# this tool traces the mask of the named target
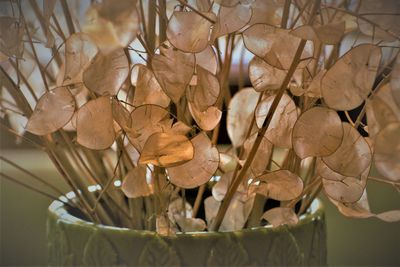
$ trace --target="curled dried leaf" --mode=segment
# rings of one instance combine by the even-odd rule
[[[142,151],[144,145],[148,138],[153,134],[157,132],[165,132],[171,128],[171,123],[169,119],[169,112],[165,109],[161,107],[156,105],[151,105],[149,104],[140,106],[133,110],[131,114],[132,124],[132,128],[127,133],[128,138],[138,151]]]
[[[327,156],[333,153],[341,144],[343,136],[343,127],[340,118],[335,111],[327,108],[319,107],[314,107],[301,114],[293,127],[292,140],[294,150],[301,159],[311,156]]]
[[[83,77],[82,77],[84,69],[88,66],[90,62],[97,53],[97,48],[91,40],[87,34],[81,33],[74,33],[66,40],[65,45],[65,68],[64,79],[63,84],[77,83],[83,81]]]
[[[236,93],[229,103],[227,118],[227,131],[230,139],[234,147],[240,147],[244,142],[254,114],[254,110],[256,106],[259,97],[259,93],[252,88],[245,88]]]
[[[182,164],[192,159],[194,154],[194,149],[192,144],[186,136],[168,133],[153,133],[147,140],[144,146],[139,159],[139,164],[151,164],[162,167],[170,167]]]
[[[177,50],[165,43],[160,47],[160,54],[153,57],[152,64],[152,68],[155,76],[165,93],[176,103],[177,103],[185,92],[186,87],[190,83],[192,76],[194,72],[195,58],[193,54],[185,53]]]
[[[259,194],[261,194],[267,197],[281,201],[287,201],[299,197],[303,190],[303,182],[301,178],[297,175],[293,173],[288,170],[279,170],[277,171],[271,172],[260,176],[255,179],[261,182],[258,187],[256,191]]]
[[[105,96],[88,102],[78,110],[77,119],[77,142],[87,148],[99,150],[109,148],[113,143],[115,139],[115,134],[113,124],[113,116],[112,112],[111,101],[109,97]]]
[[[280,69],[287,70],[291,65],[298,46],[301,40],[300,38],[290,35],[288,30],[278,28],[265,24],[255,24],[243,32],[244,44],[248,50],[265,61],[272,66]],[[312,44],[308,42],[301,56],[301,61],[297,67],[301,68],[305,67],[309,61],[305,59],[310,57],[312,54]]]
[[[383,176],[392,181],[396,182],[400,181],[400,122],[396,123],[392,123],[388,125],[377,134],[375,141],[375,148],[374,161],[377,169]]]
[[[181,165],[174,167],[167,168],[168,175],[171,182],[176,185],[183,188],[193,188],[201,185],[209,181],[210,179],[215,173],[218,167],[219,161],[219,153],[217,149],[212,144],[210,140],[205,132],[202,132],[195,137],[191,141],[194,147],[194,154],[193,159]]]
[[[188,101],[189,110],[194,119],[201,129],[205,131],[210,131],[214,129],[217,126],[221,119],[222,113],[217,107],[211,106],[209,107],[204,111],[197,110],[197,109],[194,105],[189,102]]]
[[[100,3],[92,4],[86,13],[88,24],[84,27],[84,31],[93,39],[101,51],[105,54],[109,53],[116,49],[125,47],[133,41],[139,28],[139,17],[136,8],[136,0],[131,1],[109,0],[105,0]]]
[[[245,26],[250,21],[252,14],[252,8],[247,5],[238,4],[232,7],[227,7],[221,6],[218,13],[217,20],[213,28],[212,35],[211,39],[212,41],[219,37],[239,30]]]
[[[298,115],[297,112],[297,108],[294,102],[291,97],[284,93],[275,111],[270,123],[269,127],[266,132],[265,137],[275,145],[279,147],[288,148],[292,148],[292,130],[297,120]],[[261,128],[266,118],[268,112],[276,96],[270,96],[259,103],[255,111],[256,121],[257,126]]]
[[[209,42],[210,29],[213,24],[207,19],[192,11],[187,12],[185,11],[174,11],[169,21],[166,34],[169,41],[172,45],[182,51],[190,53],[196,53],[200,52],[206,48]],[[215,17],[214,13],[208,12],[210,13],[203,13],[203,15],[208,17],[211,19]]]
[[[74,114],[75,110],[75,101],[73,96],[69,90],[65,87],[59,87],[47,92],[39,99],[37,104],[26,126],[26,130],[32,133],[39,135],[45,135],[56,131],[66,125],[71,119]]]
[[[270,65],[260,58],[258,57],[253,57],[249,64],[249,76],[251,83],[256,91],[261,92],[267,90],[276,90],[280,88],[286,75],[286,71],[276,68]]]
[[[370,93],[376,76],[381,58],[381,51],[379,47],[371,44],[362,44],[352,49],[339,59],[325,74],[321,82],[321,89],[322,95],[327,105],[331,108],[339,110],[350,110],[360,106]]]
[[[127,78],[129,74],[129,63],[127,57],[122,49],[118,49],[113,52],[106,55],[99,53],[94,57],[91,63],[83,73],[83,81],[86,87],[92,91],[100,95],[105,95],[107,94],[112,96],[117,95],[120,88],[123,84]]]
[[[145,197],[151,195],[152,193],[151,187],[149,185],[146,180],[146,167],[144,166],[138,166],[138,167],[131,169],[125,177],[124,177],[121,188],[126,197],[131,198]]]
[[[158,105],[164,107],[168,107],[170,102],[170,98],[166,95],[155,77],[154,73],[144,65],[140,64],[134,65],[131,75],[131,80],[132,84],[136,86],[134,95],[133,104],[134,106],[138,106],[146,104],[151,104]]]
[[[274,227],[276,227],[282,225],[293,225],[297,224],[299,219],[298,218],[296,214],[294,213],[293,209],[285,207],[276,207],[278,208],[274,208],[267,211],[263,214],[262,218],[266,220]]]

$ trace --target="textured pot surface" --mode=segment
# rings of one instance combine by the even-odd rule
[[[297,225],[289,227],[285,226],[275,228],[264,227],[249,229],[233,232],[207,232],[178,234],[174,237],[163,237],[149,231],[142,231],[98,225],[84,221],[69,214],[62,203],[57,201],[53,202],[49,208],[48,225],[48,235],[49,265],[54,266],[88,265],[93,266],[113,266],[117,265],[128,266],[301,266],[317,266],[326,265],[326,232],[323,206],[319,200],[315,200],[312,205],[310,213],[303,215]]]

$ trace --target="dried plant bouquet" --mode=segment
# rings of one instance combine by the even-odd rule
[[[59,199],[80,212],[89,220],[101,224],[156,231],[163,235],[196,231],[231,231],[263,225],[296,224],[320,192],[324,192],[345,216],[364,218],[373,216],[388,222],[400,220],[400,209],[376,214],[369,208],[366,187],[371,178],[400,190],[400,1],[350,0],[199,0],[195,1],[137,0],[69,1],[63,0],[23,1],[1,1],[0,33],[1,85],[1,115],[8,120],[0,128],[15,135],[18,141],[26,141],[45,151],[74,194],[73,201],[68,194]],[[29,174],[44,185],[33,189],[54,198],[63,193],[45,180],[2,156],[1,160]],[[25,185],[25,182],[1,172],[2,177]],[[380,174],[380,178],[369,176],[373,164]],[[230,139],[221,138],[226,132]]]

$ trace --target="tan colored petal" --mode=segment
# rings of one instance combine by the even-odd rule
[[[256,180],[261,182],[257,188],[256,192],[270,198],[275,199],[281,201],[287,201],[299,197],[303,190],[303,182],[301,178],[295,174],[287,170],[279,170],[277,171],[271,172],[263,175],[256,178]]]
[[[149,104],[140,106],[133,110],[131,114],[132,122],[132,136],[129,132],[127,135],[130,141],[135,147],[137,150],[141,151],[145,143],[149,137],[153,134],[157,132],[164,132],[170,128],[169,121],[169,112],[165,109],[161,107],[156,105],[151,105]]]
[[[195,106],[197,110],[201,111],[205,111],[209,106],[213,106],[216,102],[220,93],[220,86],[217,77],[208,71],[199,66],[197,68],[197,85],[188,89],[187,92],[187,99]]]
[[[152,104],[161,106],[167,108],[170,102],[170,99],[164,92],[154,75],[152,71],[146,66],[141,64],[134,65],[131,75],[131,80],[132,84],[136,86],[134,95],[133,104],[134,106],[138,106],[146,104]]]
[[[155,76],[165,93],[176,103],[177,103],[184,93],[187,86],[190,82],[194,72],[195,58],[193,54],[185,53],[179,51],[168,45],[164,43],[160,48],[160,54],[153,57],[152,64],[152,68]]]
[[[206,48],[209,42],[210,29],[213,24],[208,20],[196,13],[192,11],[187,12],[185,11],[174,11],[169,21],[166,34],[169,41],[173,46],[184,52],[192,53],[196,53],[200,52]],[[203,13],[204,16],[211,18],[215,17],[214,13]]]
[[[314,107],[301,114],[293,127],[292,140],[294,150],[301,159],[311,156],[327,156],[333,153],[341,144],[343,136],[343,128],[341,120],[335,111],[327,108],[319,107]]]
[[[197,65],[210,72],[215,75],[217,73],[218,65],[217,58],[214,50],[212,46],[208,45],[204,50],[200,52],[195,54],[195,60]]]
[[[256,56],[249,62],[249,76],[251,83],[256,91],[261,92],[267,90],[276,90],[280,88],[286,75],[286,71],[276,68],[270,65],[260,58]]]
[[[252,14],[252,7],[245,5],[239,4],[232,7],[227,7],[221,6],[218,13],[217,20],[214,26],[212,31],[212,35],[211,39],[212,41],[219,37],[239,30],[245,26],[250,21]]]
[[[379,132],[375,139],[375,150],[374,159],[375,165],[377,169],[383,176],[392,181],[396,182],[400,181],[400,123],[398,122],[396,123],[392,123],[388,125],[383,129]]]
[[[263,138],[258,148],[255,156],[251,164],[250,169],[253,175],[256,177],[264,173],[269,163],[270,159],[272,155],[273,145],[267,138]],[[255,133],[247,139],[246,140],[243,145],[244,153],[243,157],[245,160],[248,156],[256,138],[257,134],[258,133]]]
[[[188,101],[189,110],[193,117],[196,122],[202,130],[206,131],[210,131],[214,129],[217,126],[221,119],[222,113],[217,107],[212,106],[208,107],[205,111],[199,111],[194,105],[189,102]]]
[[[109,97],[105,96],[88,102],[79,109],[77,117],[77,142],[87,148],[99,150],[109,148],[113,143],[115,139],[115,134],[113,126],[113,116],[112,112],[111,101]]]
[[[58,87],[46,93],[39,99],[34,111],[31,116],[26,126],[26,130],[32,133],[39,135],[45,135],[56,131],[66,125],[71,119],[75,111],[75,101],[70,91],[65,87]]]
[[[131,198],[145,197],[151,195],[152,191],[148,184],[146,180],[146,167],[144,166],[138,166],[138,167],[131,169],[128,173],[124,178],[122,184],[121,190],[122,190],[126,197]]]
[[[92,4],[86,13],[88,24],[84,26],[83,31],[89,35],[94,41],[103,54],[107,54],[119,48],[123,48],[130,44],[136,37],[139,27],[139,17],[136,8],[136,1],[105,0],[100,3]]]
[[[381,51],[379,47],[369,44],[362,44],[352,49],[339,59],[325,74],[321,82],[321,90],[325,103],[331,108],[339,110],[350,110],[360,106],[370,93],[372,88],[381,58]]]
[[[259,97],[259,93],[252,88],[245,88],[236,93],[229,103],[227,118],[227,131],[230,139],[234,147],[238,147],[242,146],[246,138],[247,133],[253,116],[254,116],[254,110],[256,106]]]
[[[90,62],[97,53],[97,48],[91,40],[87,34],[81,33],[75,33],[66,40],[65,45],[65,71],[63,84],[77,83],[83,81],[83,77],[82,77],[84,69],[88,66]]]
[[[261,58],[269,64],[277,68],[285,70],[289,69],[301,39],[289,34],[289,30],[281,29],[265,24],[255,24],[243,32],[243,38],[246,48],[255,55]],[[312,54],[312,45],[308,43],[307,44],[301,56],[302,59],[309,58]],[[302,60],[299,65],[299,68],[303,68],[308,64],[309,60]]]
[[[297,224],[299,219],[298,218],[296,214],[294,213],[293,209],[284,207],[276,207],[278,208],[274,208],[267,211],[263,214],[262,218],[266,220],[274,227],[276,227],[282,225],[293,225]]]
[[[87,69],[83,73],[83,81],[86,87],[92,91],[100,95],[105,95],[107,94],[112,96],[116,95],[123,84],[128,77],[129,73],[129,65],[127,57],[122,49],[118,49],[113,52],[109,54],[105,55],[98,53],[93,59]]]
[[[348,123],[343,123],[343,139],[341,144],[334,153],[321,159],[332,170],[345,176],[357,177],[359,175],[367,168],[371,165],[372,159],[372,153],[370,148],[368,144],[358,131]]]
[[[291,97],[286,94],[284,94],[279,102],[278,106],[271,120],[269,127],[266,132],[265,137],[275,145],[279,147],[288,148],[292,148],[292,130],[297,120],[298,115],[297,112],[297,108],[294,102]],[[256,121],[257,126],[261,128],[264,122],[268,112],[276,96],[270,96],[259,103],[255,111]]]
[[[208,182],[215,173],[218,167],[219,161],[219,153],[217,149],[212,145],[210,140],[205,132],[202,132],[195,137],[191,141],[194,147],[194,155],[193,159],[181,165],[175,167],[167,168],[168,175],[171,182],[176,185],[183,188],[193,188],[199,186]]]
[[[165,133],[153,133],[147,140],[144,146],[139,159],[139,164],[151,164],[162,167],[171,167],[175,166],[180,165],[192,159],[194,154],[194,148],[192,144],[186,136],[182,135],[171,134]]]

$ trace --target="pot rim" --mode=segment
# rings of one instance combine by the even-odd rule
[[[236,233],[237,234],[255,231],[255,230],[272,231],[279,231],[283,228],[288,229],[293,229],[301,227],[302,225],[310,223],[314,221],[323,219],[324,215],[324,207],[322,202],[319,198],[315,198],[306,213],[299,216],[299,222],[294,225],[282,225],[274,228],[270,225],[256,227],[243,229],[235,231],[226,231],[210,232],[206,231],[194,232],[178,232],[176,236],[200,236],[218,234]],[[49,215],[56,217],[58,222],[62,222],[63,224],[74,225],[80,225],[84,227],[92,227],[106,229],[112,231],[131,233],[141,233],[154,235],[158,235],[155,231],[145,230],[139,230],[122,227],[110,226],[101,224],[97,224],[84,220],[73,215],[68,212],[64,203],[58,200],[54,200],[50,205],[48,209]],[[75,194],[71,192],[67,194],[68,199],[64,197],[60,197],[65,203],[75,198]]]

